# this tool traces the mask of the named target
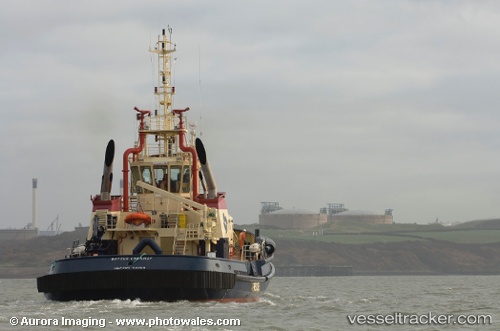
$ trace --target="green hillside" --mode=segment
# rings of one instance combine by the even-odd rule
[[[283,239],[316,241],[347,244],[361,244],[378,243],[401,242],[411,240],[437,240],[458,243],[491,243],[500,242],[500,227],[495,223],[484,223],[470,222],[459,225],[460,226],[447,227],[437,224],[424,225],[416,224],[368,224],[360,222],[342,222],[334,224],[328,224],[314,229],[302,230],[261,229],[261,233],[266,236],[273,238],[279,238]]]
[[[355,223],[328,224],[321,228],[301,231],[270,229],[260,227],[261,235],[273,238],[277,244],[277,249],[273,263],[279,265],[325,265],[352,266],[355,274],[493,274],[500,275],[500,230],[499,222],[471,222],[452,227],[445,227],[438,224],[426,225],[406,224],[375,225]],[[31,278],[45,274],[53,260],[63,258],[74,240],[84,241],[86,233],[69,232],[53,237],[39,237],[24,241],[8,241],[0,242],[0,278],[14,278],[18,277]],[[251,230],[258,226],[245,225],[247,229]]]

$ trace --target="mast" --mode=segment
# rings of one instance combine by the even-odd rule
[[[158,99],[158,109],[155,113],[156,123],[152,123],[157,129],[170,130],[174,129],[174,115],[172,112],[172,100],[175,93],[175,88],[172,84],[172,53],[176,51],[176,45],[172,43],[171,38],[172,32],[172,28],[168,26],[168,38],[165,29],[162,29],[162,34],[158,36],[158,40],[154,49],[150,49],[149,51],[158,55],[158,86],[154,88],[154,93]]]
[[[172,81],[173,54],[176,50],[176,45],[171,41],[172,33],[172,28],[169,26],[167,30],[163,29],[153,49],[149,49],[150,52],[157,54],[158,78],[157,86],[154,87],[154,94],[158,102],[157,109],[153,111],[141,110],[134,108],[139,113],[137,116],[140,121],[138,146],[133,147],[126,150],[123,156],[123,211],[129,212],[129,156],[132,155],[132,160],[137,161],[139,157],[146,157],[151,156],[148,151],[155,150],[153,157],[171,157],[180,152],[180,151],[190,153],[192,184],[191,194],[194,201],[198,194],[198,161],[195,148],[186,143],[186,134],[188,130],[183,124],[183,112],[190,109],[176,110],[172,110],[173,97],[175,94],[175,88]],[[149,145],[146,136],[154,137],[154,145]],[[148,122],[145,121],[148,116]]]

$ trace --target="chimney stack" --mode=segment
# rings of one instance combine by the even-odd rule
[[[32,210],[32,225],[35,230],[36,234],[38,231],[38,220],[37,201],[37,178],[33,178],[32,181],[33,194],[32,203],[33,203]]]

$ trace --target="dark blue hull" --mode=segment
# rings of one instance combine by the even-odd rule
[[[275,272],[274,267],[271,263],[264,260],[250,261],[244,261],[196,256],[168,255],[149,255],[140,257],[136,255],[104,256],[72,258],[55,261],[51,267],[50,273],[37,279],[38,292],[43,292],[48,299],[60,301],[78,300],[129,299],[139,299],[145,301],[209,300],[232,301],[256,301],[266,289]]]

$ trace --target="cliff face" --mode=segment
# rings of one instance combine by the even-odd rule
[[[275,265],[352,265],[355,274],[500,274],[500,243],[478,244],[463,244],[434,240],[411,240],[399,242],[364,244],[342,244],[306,241],[284,240],[275,240],[277,244],[277,251],[275,261]]]
[[[438,240],[411,240],[398,242],[363,244],[344,244],[305,240],[295,240],[279,238],[274,238],[278,248],[273,262],[277,265],[319,265],[352,266],[355,275],[360,274],[500,274],[500,242],[483,244],[464,244]],[[8,241],[0,242],[0,278],[32,278],[46,274],[53,260],[63,258],[73,241],[78,239],[83,243],[86,233],[70,232],[53,237],[40,237],[24,241]]]
[[[12,240],[0,242],[0,278],[34,278],[46,274],[49,270],[50,265],[52,261],[63,258],[68,252],[67,248],[72,246],[73,241],[77,240],[84,244],[87,233],[84,231],[74,231],[72,232],[66,232],[56,236],[46,237],[38,237],[28,240]]]

